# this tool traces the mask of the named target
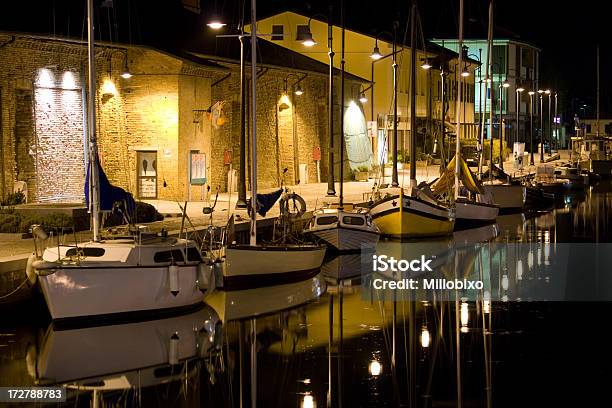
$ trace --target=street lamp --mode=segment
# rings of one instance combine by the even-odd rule
[[[425,70],[428,70],[433,67],[432,66],[429,62],[429,60],[427,57],[421,65],[421,68]]]
[[[503,106],[503,100],[504,90],[511,86],[510,85],[506,78],[499,86],[500,96],[499,108],[500,112],[500,119],[499,138],[500,156],[499,154],[500,164],[500,169],[503,170],[503,147],[504,131]]]
[[[399,26],[399,22],[395,21],[393,23],[393,32],[387,31],[381,31],[376,34],[376,40],[374,49],[370,57],[374,60],[372,61],[371,76],[372,101],[371,105],[372,119],[373,121],[374,109],[374,63],[384,58],[391,56],[393,61],[392,65],[393,69],[393,136],[391,140],[392,144],[392,150],[396,153],[398,138],[397,120],[398,113],[397,107],[398,65],[396,60],[397,50],[397,30]],[[392,53],[384,56],[380,54],[377,43],[378,37],[382,34],[388,34],[392,39]],[[397,154],[393,154],[392,180],[391,184],[395,187],[399,186],[397,167]],[[381,163],[381,167],[383,167],[385,163]],[[382,161],[385,161],[384,156]]]
[[[303,88],[302,90],[301,85],[298,84],[296,87],[295,92],[294,90],[295,95],[300,96],[303,94]]]
[[[533,141],[533,98],[535,93],[534,91],[530,91],[528,92],[530,99],[530,165],[534,165],[534,160]]]
[[[520,94],[525,90],[524,88],[519,86],[516,90],[516,133],[515,142],[519,142],[519,130],[520,110]]]
[[[210,28],[214,30],[219,30],[227,25],[216,15],[212,15],[214,16],[211,16],[210,20],[206,25]]]
[[[375,41],[375,46],[370,56],[372,60],[378,60],[382,58],[383,56],[380,52],[377,42],[377,37]]]
[[[465,63],[462,71],[461,74],[462,77],[467,77],[471,74],[470,73],[467,67],[467,62],[466,65]]]
[[[548,122],[549,129],[549,133],[550,155],[552,155],[552,140],[553,142],[552,133],[552,127],[551,106],[551,99],[552,93],[550,89],[546,89],[548,90],[545,90],[545,94],[548,95],[548,103],[549,101],[548,110],[548,114],[549,124]]]
[[[543,129],[543,96],[545,91],[540,89],[538,91],[540,102],[540,120],[539,124],[540,140],[540,162],[542,163],[544,160],[544,150]]]
[[[311,29],[311,23],[312,17],[310,17],[308,21],[307,27],[307,31],[301,34],[300,37],[300,41],[301,39],[303,45],[307,47],[311,47],[317,44],[312,34]]]

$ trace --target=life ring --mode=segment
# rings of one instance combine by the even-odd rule
[[[280,202],[281,210],[281,214],[291,221],[293,221],[302,217],[306,211],[306,203],[304,199],[299,195],[295,193],[288,193],[282,197]]]

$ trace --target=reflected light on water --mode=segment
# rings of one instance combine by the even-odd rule
[[[507,291],[509,287],[509,282],[508,275],[502,275],[501,283],[503,291]]]
[[[467,326],[469,322],[469,307],[467,302],[463,301],[462,302],[460,308],[460,320],[462,328],[461,329],[462,333],[467,331]]]
[[[301,408],[315,408],[316,406],[316,404],[314,398],[311,394],[305,394],[302,399],[301,406]]]
[[[490,295],[489,291],[485,291],[483,295],[483,313],[488,314],[490,313]]]
[[[420,337],[421,346],[424,348],[428,348],[430,344],[430,334],[428,330],[427,326],[423,326],[422,329]]]
[[[382,370],[382,366],[378,361],[374,360],[372,361],[371,361],[368,368],[369,370],[370,375],[374,376],[378,376],[381,374]]]
[[[528,255],[528,259],[527,261],[529,270],[531,270],[533,268],[534,262],[534,254],[532,250],[529,250]]]
[[[520,259],[517,261],[516,274],[517,280],[522,280],[523,270],[523,264],[522,259]]]

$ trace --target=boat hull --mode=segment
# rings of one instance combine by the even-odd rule
[[[526,190],[524,186],[520,185],[512,185],[502,184],[496,185],[484,185],[485,192],[492,194],[494,204],[499,205],[500,211],[521,211],[524,207],[526,196]]]
[[[165,309],[169,311],[187,308],[203,303],[203,295],[197,286],[197,266],[179,266],[178,271],[178,293],[172,294],[170,287],[170,272],[167,266],[108,267],[104,268],[86,267],[59,267],[49,274],[39,273],[39,282],[48,306],[53,321],[82,318],[111,318],[135,316],[141,317],[149,313]]]
[[[612,160],[591,160],[591,171],[596,174],[603,178],[608,178],[612,177]]]
[[[383,235],[395,238],[410,238],[433,237],[443,236],[451,234],[454,228],[455,218],[450,209],[444,207],[438,206],[410,197],[404,196],[402,206],[399,205],[399,196],[393,196],[380,201],[373,206],[371,210],[372,217]]]
[[[456,201],[456,212],[455,231],[459,230],[477,227],[495,223],[499,212],[499,207],[494,205],[465,200]]]
[[[328,229],[323,229],[312,232],[312,235],[328,244],[332,248],[337,251],[343,252],[360,251],[363,245],[368,246],[374,245],[378,242],[380,234],[376,232],[350,228],[340,226],[336,226]]]
[[[225,262],[223,274],[223,288],[227,290],[233,290],[253,288],[294,282],[310,278],[316,275],[319,271],[325,255],[326,247],[322,245],[302,246],[283,246],[267,245],[256,246],[240,245],[226,248],[225,253]]]

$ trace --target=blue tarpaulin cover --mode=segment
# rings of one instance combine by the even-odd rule
[[[263,194],[257,194],[257,206],[258,210],[257,212],[261,217],[265,216],[267,212],[271,209],[281,196],[283,190],[281,189],[274,192]]]
[[[130,218],[135,214],[136,205],[134,200],[132,194],[119,187],[113,186],[109,181],[99,162],[95,161],[98,167],[98,171],[100,192],[100,211],[112,211],[114,203],[119,202],[125,202],[125,210]],[[84,190],[87,208],[90,208],[89,188],[91,161],[88,167]]]

